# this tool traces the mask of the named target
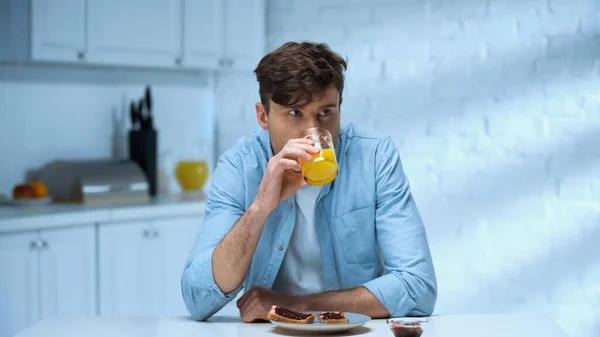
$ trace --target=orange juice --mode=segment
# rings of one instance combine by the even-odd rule
[[[306,182],[311,185],[324,185],[332,181],[336,178],[338,171],[336,156],[334,149],[323,149],[318,153],[313,155],[313,159],[310,161],[301,160],[301,165],[302,173]]]
[[[185,192],[199,191],[205,183],[208,177],[208,166],[206,161],[181,161],[177,164],[176,171],[176,176],[179,183],[182,188]]]

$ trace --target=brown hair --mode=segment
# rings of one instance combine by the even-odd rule
[[[332,85],[339,91],[341,97],[344,86],[344,72],[347,68],[347,62],[338,54],[332,51],[327,44],[310,42],[287,42],[262,58],[254,72],[259,83],[259,92],[262,103],[268,112],[270,100],[278,104],[286,106],[307,105],[320,98],[326,89]]]

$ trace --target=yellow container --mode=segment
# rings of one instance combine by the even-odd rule
[[[176,177],[181,187],[184,192],[195,192],[200,191],[203,187],[208,177],[209,170],[208,169],[208,165],[206,161],[179,161],[176,167],[175,171]]]
[[[337,176],[339,168],[337,162],[332,137],[329,131],[325,129],[316,127],[305,130],[297,138],[305,138],[313,140],[314,144],[321,152],[312,155],[312,160],[307,161],[300,158],[301,169],[305,180],[308,184],[317,186],[327,184],[334,180]]]

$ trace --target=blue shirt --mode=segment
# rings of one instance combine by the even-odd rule
[[[343,290],[364,286],[377,298],[393,317],[432,314],[437,296],[437,283],[424,226],[410,191],[409,182],[403,171],[399,154],[391,138],[360,130],[355,125],[343,125],[335,149],[339,167],[338,177],[322,189],[315,208],[315,224],[321,250],[326,290]],[[242,285],[230,293],[224,294],[215,283],[212,270],[212,255],[215,248],[254,200],[268,161],[273,156],[268,132],[261,130],[241,139],[219,159],[208,198],[204,221],[184,269],[181,282],[184,301],[193,319],[206,320],[235,297],[241,290],[259,286],[271,288],[279,270],[294,228],[296,207],[294,197],[281,202],[269,216],[265,224],[249,269]]]

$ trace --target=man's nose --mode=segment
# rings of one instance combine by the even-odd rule
[[[321,124],[318,118],[315,116],[316,117],[311,117],[308,122],[305,126],[305,130],[306,129],[317,127],[321,127]]]

